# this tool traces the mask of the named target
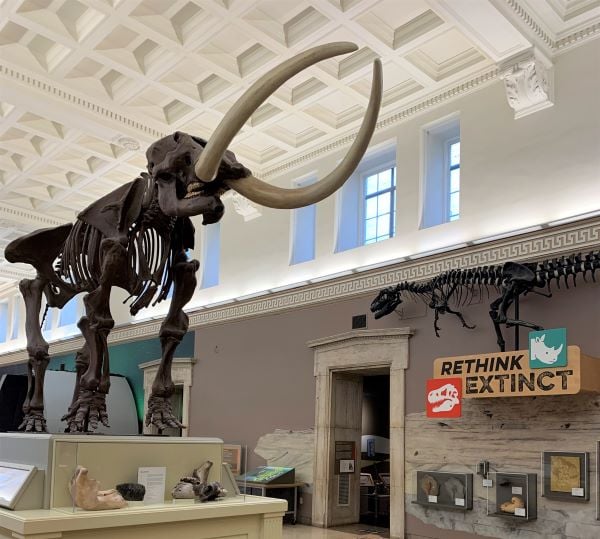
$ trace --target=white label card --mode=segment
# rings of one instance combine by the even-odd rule
[[[512,494],[522,495],[523,488],[521,487],[514,487],[513,485],[512,490]]]
[[[455,498],[455,504],[456,506],[460,506],[464,507],[465,505],[465,499],[463,498]]]
[[[584,497],[584,489],[582,488],[572,488],[572,496],[583,497]]]
[[[526,509],[524,508],[515,508],[515,516],[526,517]]]
[[[428,502],[431,503],[437,503],[438,498],[437,496],[429,495],[428,496]]]
[[[493,486],[493,480],[491,479],[483,479],[483,487],[489,488]]]
[[[340,459],[340,473],[354,473],[355,469],[355,464],[354,460],[346,459],[347,460],[342,459],[341,461]]]
[[[143,484],[146,490],[144,498],[144,504],[164,504],[165,495],[166,467],[140,467],[138,470],[138,483]]]

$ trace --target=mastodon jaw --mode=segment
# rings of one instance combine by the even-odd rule
[[[281,188],[271,185],[252,176],[233,180],[225,180],[224,183],[229,187],[254,202],[271,208],[290,209],[306,206],[320,201],[329,196],[342,186],[356,168],[365,153],[375,128],[380,106],[382,94],[382,69],[380,60],[375,60],[373,67],[373,77],[370,100],[360,129],[353,143],[345,157],[338,165],[335,170],[318,182],[301,188],[291,189]]]
[[[204,182],[212,181],[217,173],[220,162],[225,151],[234,137],[246,122],[265,100],[284,83],[299,72],[318,62],[331,57],[356,51],[359,48],[355,44],[347,42],[337,42],[311,48],[289,59],[261,77],[244,93],[225,115],[215,130],[195,165],[195,175]]]

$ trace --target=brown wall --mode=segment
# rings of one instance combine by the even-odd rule
[[[410,343],[410,364],[407,372],[406,395],[407,414],[424,411],[424,382],[432,374],[432,363],[435,358],[496,350],[496,339],[488,314],[490,300],[484,293],[483,300],[464,308],[463,312],[468,322],[478,325],[474,330],[463,329],[455,317],[447,314],[440,318],[441,338],[437,339],[433,332],[433,315],[422,305],[409,303],[404,306],[405,319],[400,319],[395,313],[376,321],[368,310],[373,294],[262,317],[201,328],[196,331],[196,354],[198,361],[195,367],[190,424],[190,433],[195,436],[218,436],[229,442],[248,444],[249,467],[265,463],[252,452],[259,437],[278,428],[305,429],[313,426],[315,392],[312,351],[306,346],[306,341],[350,331],[352,315],[368,313],[368,328],[410,327],[416,332]],[[600,357],[600,284],[583,283],[580,279],[576,288],[555,290],[552,298],[530,295],[521,302],[521,316],[545,327],[567,327],[569,343],[578,344],[587,355]],[[433,527],[420,525],[413,532],[420,537],[441,537]],[[526,347],[526,329],[521,336],[521,347]],[[507,337],[508,349],[512,348],[512,329]],[[412,532],[415,518],[408,521],[408,532]]]

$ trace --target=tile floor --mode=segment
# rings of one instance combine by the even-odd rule
[[[364,539],[382,539],[389,538],[389,530],[363,524],[355,524],[341,527],[326,529],[301,525],[284,525],[283,530],[283,539],[353,539],[357,538]]]

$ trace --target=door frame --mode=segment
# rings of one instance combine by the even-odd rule
[[[315,424],[315,446],[312,521],[313,526],[328,527],[332,525],[332,519],[328,508],[331,497],[335,491],[335,477],[332,463],[334,448],[332,416],[333,410],[333,373],[360,371],[375,369],[389,368],[390,378],[390,537],[394,539],[404,539],[405,535],[405,444],[404,440],[405,422],[405,371],[408,367],[409,353],[409,340],[413,333],[410,328],[395,328],[393,329],[356,330],[312,341],[306,344],[314,350],[314,372],[316,383]]]

